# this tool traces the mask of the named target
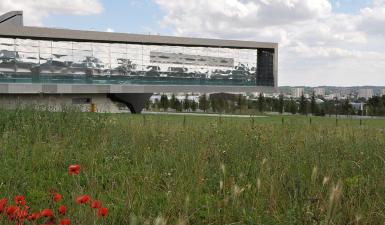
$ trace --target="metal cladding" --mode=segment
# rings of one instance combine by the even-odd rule
[[[227,91],[240,91],[259,90],[263,88],[273,88],[277,86],[278,58],[278,44],[274,43],[177,37],[150,35],[129,34],[32,27],[22,26],[18,21],[22,16],[22,12],[12,12],[0,17],[0,83],[6,84],[63,85],[106,85],[110,86],[145,87],[147,94],[151,88],[155,90],[172,90],[182,92],[188,90],[199,92],[203,90],[212,90],[212,92]]]
[[[12,11],[0,16],[0,24],[3,25],[21,26],[23,26],[23,12],[21,11]]]

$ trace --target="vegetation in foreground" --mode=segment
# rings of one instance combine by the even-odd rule
[[[18,110],[12,111],[0,110],[0,198],[11,199],[15,196],[24,196],[26,201],[31,203],[31,211],[42,210],[50,204],[50,189],[62,195],[61,204],[72,205],[77,196],[86,194],[101,201],[108,210],[108,217],[95,221],[93,213],[83,213],[75,208],[66,214],[72,224],[256,224],[385,224],[385,120],[364,121],[361,126],[357,120],[343,120],[336,122],[332,119],[314,117],[311,123],[307,117],[285,117],[283,124],[280,117],[251,119],[175,117],[165,116],[136,116],[80,113],[71,111],[60,113],[39,112],[31,110]],[[68,176],[68,166],[78,164],[82,167],[81,176]],[[7,218],[1,215],[0,224],[8,224]]]

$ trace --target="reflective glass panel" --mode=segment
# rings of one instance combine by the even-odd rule
[[[177,46],[104,43],[58,41],[0,38],[0,82],[4,82],[5,78],[17,80],[18,76],[31,76],[33,82],[39,82],[39,77],[46,77],[40,82],[57,82],[49,77],[55,76],[56,80],[61,77],[68,82],[93,82],[114,84],[189,85],[245,85],[249,86],[258,85],[274,85],[273,68],[274,52],[270,50],[244,49],[204,47],[193,47]]]

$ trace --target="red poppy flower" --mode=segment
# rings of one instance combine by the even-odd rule
[[[90,196],[88,195],[85,195],[77,197],[76,202],[79,204],[85,204],[90,200]]]
[[[80,165],[70,165],[69,168],[69,174],[72,175],[78,175],[80,172]]]
[[[91,208],[98,209],[96,208],[101,208],[102,206],[102,205],[101,201],[97,200],[93,200],[91,204]]]
[[[18,195],[20,196],[16,196],[15,198],[15,202],[17,206],[18,205],[24,206],[26,203],[24,196]]]
[[[39,212],[35,212],[33,213],[29,216],[28,217],[29,222],[30,221],[34,221],[40,218],[40,216],[41,216]]]
[[[46,217],[53,217],[53,214],[51,210],[49,209],[43,209],[41,212],[41,216]]]
[[[58,202],[62,199],[62,195],[54,192],[52,192],[53,196],[53,201]]]
[[[41,225],[54,225],[55,223],[55,219],[54,218],[50,218],[49,220],[45,222],[46,223]]]
[[[63,219],[60,221],[60,225],[69,225],[70,224],[70,220],[68,219]]]
[[[4,211],[8,202],[8,200],[6,199],[0,199],[0,214]]]
[[[58,208],[58,212],[59,214],[64,216],[65,215],[67,210],[65,206],[63,205]]]
[[[98,216],[101,217],[106,217],[108,213],[108,209],[106,208],[99,208],[98,211]]]
[[[7,215],[13,215],[17,209],[17,207],[15,206],[9,206],[6,210]]]
[[[19,219],[24,219],[28,217],[28,212],[29,211],[25,210],[18,209],[16,212],[16,217]]]

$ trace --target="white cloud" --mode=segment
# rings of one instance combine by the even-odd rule
[[[302,22],[313,19],[325,17],[331,13],[331,4],[326,0],[231,0],[212,0],[208,1],[204,0],[155,0],[166,13],[164,20],[164,24],[175,27],[177,32],[182,34],[197,30],[204,30],[213,33],[222,32],[231,27],[233,29],[237,27],[241,29],[259,30],[265,27],[290,24],[297,22]]]
[[[114,32],[114,29],[110,28],[108,28],[107,27],[106,32]]]
[[[358,28],[369,33],[373,35],[381,35],[385,36],[385,6],[382,2],[376,2],[372,8],[370,7],[365,8],[361,10],[359,17],[358,26]]]
[[[24,20],[26,25],[30,25],[41,26],[43,23],[43,19],[53,14],[62,14],[83,15],[98,14],[102,12],[103,8],[99,0],[39,0],[0,0],[0,13],[4,13],[8,11],[17,10],[23,10],[25,19]]]
[[[186,36],[222,38],[262,41],[272,41],[280,43],[280,85],[293,84],[300,85],[305,84],[353,85],[366,84],[385,85],[383,77],[385,73],[385,43],[384,39],[385,33],[385,4],[383,0],[373,0],[373,4],[354,14],[335,13],[329,0],[187,0],[154,0],[161,8],[165,14],[161,24],[174,29],[175,35]]]

